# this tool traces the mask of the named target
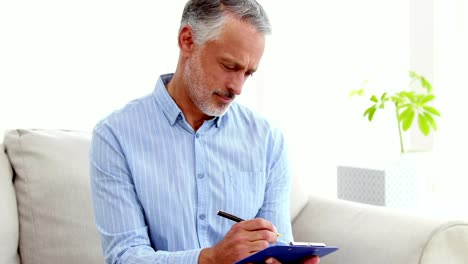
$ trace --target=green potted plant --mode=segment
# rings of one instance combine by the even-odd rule
[[[385,168],[372,168],[348,166],[338,166],[337,184],[338,198],[377,205],[381,205],[393,207],[411,207],[417,204],[421,196],[422,186],[428,186],[429,179],[422,179],[418,173],[420,155],[401,155],[396,163],[391,162]],[[410,80],[409,85],[400,91],[391,93],[383,92],[379,97],[375,94],[370,96],[370,106],[365,109],[364,116],[370,121],[374,120],[376,113],[385,109],[391,109],[394,113],[395,120],[398,124],[398,131],[400,142],[400,149],[402,154],[407,152],[403,143],[403,132],[408,130],[417,123],[420,131],[426,136],[437,129],[436,118],[441,115],[435,107],[430,105],[434,100],[433,87],[425,77],[410,70],[409,74]],[[357,95],[364,96],[364,87],[351,92],[351,96]],[[425,161],[423,166],[427,166]]]
[[[429,105],[435,98],[432,85],[425,77],[413,71],[409,71],[410,82],[408,87],[398,92],[390,94],[386,92],[379,96],[373,94],[370,98],[371,106],[364,111],[364,115],[370,122],[373,120],[375,113],[379,110],[383,110],[388,103],[394,104],[395,117],[398,124],[399,139],[401,154],[406,152],[403,142],[402,132],[410,129],[417,119],[419,129],[425,136],[429,135],[432,130],[437,130],[437,124],[435,118],[440,116],[440,112],[433,106]],[[364,87],[351,92],[350,96],[358,95],[363,96],[364,94]],[[419,87],[414,87],[416,85]]]

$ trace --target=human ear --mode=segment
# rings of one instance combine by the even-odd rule
[[[193,30],[190,26],[186,25],[180,31],[178,38],[178,44],[181,51],[181,53],[191,53],[191,52],[194,48]]]

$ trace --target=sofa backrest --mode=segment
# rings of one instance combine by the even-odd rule
[[[0,143],[0,206],[1,210],[0,225],[0,263],[7,264],[19,264],[18,245],[19,231],[16,196],[13,184],[13,175],[12,170],[5,152],[4,146]]]
[[[22,264],[63,264],[85,263],[90,264],[103,263],[100,239],[93,220],[92,204],[90,186],[88,152],[91,135],[75,131],[51,130],[30,130],[18,129],[5,132],[4,144],[9,159],[2,153],[0,161],[0,180],[5,182],[1,187],[2,201],[8,201],[7,223],[1,225],[1,237],[0,246],[9,245],[4,250],[9,254],[0,254],[0,263],[18,264],[12,261],[16,255],[18,244],[18,214],[20,227],[19,232],[19,248]],[[307,197],[305,189],[301,189],[298,178],[293,178],[292,187],[291,207],[290,211],[293,221],[307,202]],[[12,172],[8,159],[13,167],[15,178],[12,186]],[[9,260],[4,262],[1,256],[6,256]],[[9,241],[4,243],[3,238]],[[16,198],[18,206],[16,209]]]
[[[79,132],[51,130],[12,130],[5,134],[4,143],[7,154],[15,175],[14,186],[16,193],[20,228],[19,233],[19,248],[22,264],[83,264],[104,264],[99,236],[94,223],[93,217],[89,177],[88,152],[90,141],[90,136]]]

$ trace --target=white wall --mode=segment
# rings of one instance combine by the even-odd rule
[[[178,56],[177,39],[178,24],[185,1],[117,1],[103,0],[65,1],[53,0],[35,1],[2,1],[0,9],[0,73],[0,128],[34,127],[41,128],[60,128],[90,130],[98,120],[131,99],[151,92],[159,74],[174,71]]]
[[[311,191],[334,195],[337,159],[352,157],[366,158],[377,143],[397,140],[394,129],[386,129],[384,115],[382,119],[383,127],[370,125],[360,117],[365,105],[347,97],[350,90],[357,88],[364,79],[375,80],[377,87],[394,83],[378,83],[386,79],[394,80],[403,77],[408,65],[408,6],[405,0],[382,2],[367,0],[348,1],[344,0],[320,1],[291,0],[286,3],[282,1],[261,1],[270,15],[274,33],[269,39],[260,72],[248,83],[240,100],[266,115],[283,128],[290,143],[290,151],[295,171],[311,183]],[[178,52],[176,39],[179,20],[185,1],[139,1],[135,2],[102,0],[77,2],[52,0],[30,1],[3,1],[0,10],[0,35],[5,41],[0,41],[0,71],[2,75],[0,82],[0,129],[22,127],[90,130],[98,120],[131,99],[151,92],[159,74],[174,70]],[[379,133],[382,137],[361,137],[362,133],[366,134]],[[383,149],[393,145],[384,144]]]
[[[468,148],[468,130],[466,124],[468,110],[467,106],[468,96],[468,83],[466,79],[468,72],[468,0],[435,0],[434,8],[435,12],[435,35],[434,39],[435,49],[434,63],[435,67],[435,84],[437,88],[438,101],[442,114],[439,124],[440,129],[436,135],[435,150],[438,160],[437,165],[437,194],[442,198],[466,203],[468,196],[466,189],[468,185],[468,157],[466,153]]]
[[[390,1],[359,0],[353,1],[340,0],[320,1],[290,0],[286,4],[282,1],[270,1],[266,3],[274,24],[274,30],[268,52],[270,56],[264,61],[266,85],[265,96],[266,113],[283,127],[289,140],[293,165],[297,173],[303,176],[312,193],[334,196],[336,191],[336,165],[344,163],[375,162],[386,159],[388,153],[398,154],[398,137],[396,123],[392,123],[393,113],[385,111],[376,115],[375,121],[371,124],[362,117],[362,113],[369,105],[366,100],[370,97],[349,99],[348,95],[351,90],[359,88],[364,80],[369,80],[369,90],[380,91],[399,87],[406,79],[409,66],[409,5],[406,0]]]
[[[432,1],[412,0],[377,1],[373,0],[344,0],[310,1],[305,0],[273,1],[261,1],[269,14],[273,25],[273,35],[268,38],[266,50],[259,73],[247,83],[241,101],[261,112],[283,128],[288,140],[295,174],[301,175],[312,193],[334,197],[336,189],[336,164],[354,165],[387,162],[398,153],[398,135],[391,110],[378,113],[371,124],[361,117],[368,98],[348,98],[349,91],[360,87],[363,80],[369,80],[368,88],[373,91],[399,89],[406,84],[407,70],[414,65],[414,40],[411,36],[416,23],[411,8]],[[118,1],[102,0],[66,1],[50,0],[38,1],[0,1],[0,129],[24,127],[90,130],[97,121],[129,100],[151,92],[159,74],[174,71],[178,53],[176,38],[179,20],[185,0],[169,1]],[[434,0],[434,39],[433,78],[437,96],[437,105],[444,114],[439,123],[440,130],[434,137],[434,149],[441,156],[440,163],[449,163],[447,167],[440,165],[434,170],[438,175],[451,176],[450,181],[438,180],[441,195],[463,197],[462,186],[466,186],[467,172],[464,153],[468,146],[464,125],[466,86],[465,80],[468,57],[467,1],[463,0]],[[426,43],[416,40],[422,48]],[[455,186],[457,192],[447,191]]]

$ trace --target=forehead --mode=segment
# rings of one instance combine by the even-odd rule
[[[264,51],[265,43],[265,36],[257,31],[255,27],[248,23],[227,15],[225,21],[220,33],[216,39],[208,42],[204,45],[207,52],[212,52],[212,53],[225,59],[230,59],[245,66],[256,68],[259,63]]]

